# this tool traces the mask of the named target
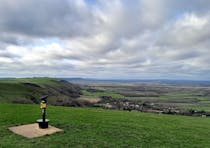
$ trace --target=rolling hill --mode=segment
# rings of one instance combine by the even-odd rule
[[[0,79],[0,102],[5,103],[20,103],[25,104],[38,103],[40,102],[39,98],[43,95],[49,94],[48,104],[59,105],[67,105],[72,104],[72,101],[80,96],[81,92],[80,88],[76,85],[70,83],[66,81],[52,78],[10,78],[6,79]]]

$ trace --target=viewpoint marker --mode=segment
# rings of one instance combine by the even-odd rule
[[[49,127],[48,126],[49,121],[50,120],[46,119],[46,115],[47,101],[48,95],[44,95],[46,96],[42,96],[41,99],[40,107],[42,110],[42,119],[38,119],[37,122],[39,126],[39,128],[45,129]]]
[[[48,95],[44,95],[46,96],[42,96],[41,99],[40,107],[42,110],[42,119],[39,119],[36,121],[37,123],[30,124],[17,126],[11,127],[9,127],[9,130],[19,135],[21,135],[27,138],[33,138],[40,137],[45,135],[49,135],[57,132],[61,132],[64,130],[48,125],[49,121],[50,120],[46,119],[46,115],[47,101]]]

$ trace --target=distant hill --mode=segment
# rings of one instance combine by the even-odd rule
[[[210,86],[210,81],[200,80],[176,80],[158,79],[126,79],[99,79],[81,78],[60,78],[62,79],[73,83],[80,84],[97,83],[157,83],[162,84],[177,85],[194,86]]]
[[[39,103],[40,101],[40,97],[43,95],[49,95],[48,102],[49,104],[56,105],[71,105],[74,101],[74,100],[80,96],[81,92],[80,87],[74,84],[72,84],[64,80],[57,79],[51,78],[7,78],[5,79],[0,79],[0,102],[5,103],[25,103],[23,104]]]

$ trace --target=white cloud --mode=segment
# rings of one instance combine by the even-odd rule
[[[84,0],[72,1],[74,0],[66,0],[62,1],[56,0],[52,1],[48,0],[41,1],[21,0],[17,2],[9,0],[0,0],[1,4],[0,9],[0,30],[2,34],[0,38],[0,75],[3,76],[34,76],[61,76],[70,77],[74,76],[106,78],[155,78],[208,79],[210,70],[210,33],[209,29],[210,23],[210,11],[208,1],[196,2],[192,2],[188,0],[180,1],[158,0],[154,1],[150,0],[120,0],[108,1],[102,0],[90,3]],[[185,5],[190,2],[191,7]]]

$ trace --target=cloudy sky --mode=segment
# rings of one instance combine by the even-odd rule
[[[0,0],[0,77],[28,77],[39,76],[62,77],[78,77],[111,79],[183,79],[206,80],[210,79],[210,0],[107,0],[5,0]]]

